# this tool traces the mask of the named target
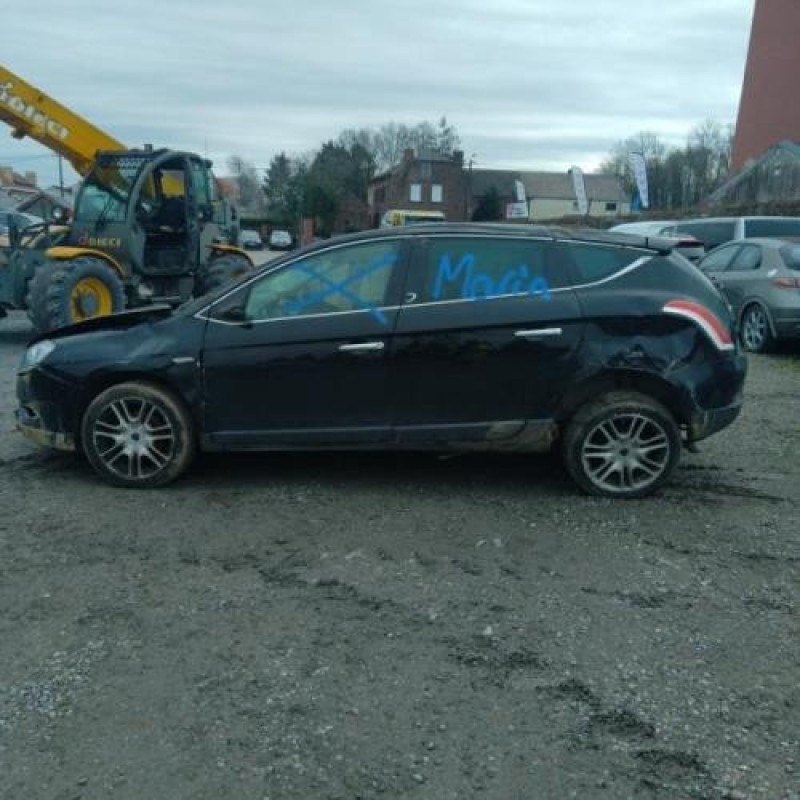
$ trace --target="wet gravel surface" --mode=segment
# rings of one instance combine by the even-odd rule
[[[672,482],[655,498],[622,504],[578,495],[557,463],[549,458],[468,456],[447,460],[417,455],[269,455],[203,458],[187,478],[166,491],[136,492],[107,488],[77,458],[36,450],[12,431],[13,372],[30,330],[20,314],[0,323],[0,793],[7,800],[310,798],[763,798],[800,798],[800,640],[798,631],[800,548],[800,349],[750,359],[746,409],[736,424],[685,457]]]

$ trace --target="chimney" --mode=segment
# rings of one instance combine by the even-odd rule
[[[415,153],[413,148],[406,148],[403,152],[403,162],[408,163],[414,160]]]

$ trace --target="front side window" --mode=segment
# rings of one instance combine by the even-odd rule
[[[428,244],[424,271],[421,277],[420,300],[426,302],[458,300],[477,300],[510,295],[539,296],[549,300],[552,290],[567,283],[565,273],[556,265],[550,263],[548,242],[518,238],[497,239],[485,237],[432,237]]]
[[[570,243],[568,249],[572,255],[576,270],[576,276],[579,284],[592,283],[610,277],[644,256],[649,254],[640,250],[602,245]]]
[[[366,311],[382,321],[384,316],[380,308],[384,305],[393,267],[399,262],[400,242],[394,241],[372,243],[329,250],[315,254],[268,274],[250,286],[244,305],[244,318],[250,322],[281,318],[343,312]]]

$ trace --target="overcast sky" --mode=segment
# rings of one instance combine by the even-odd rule
[[[657,132],[669,143],[681,144],[692,126],[705,119],[735,122],[754,0],[393,0],[297,0],[138,0],[134,3],[40,0],[35,3],[11,2],[2,14],[3,65],[131,146],[146,142],[209,154],[221,175],[228,155],[238,154],[264,168],[276,152],[304,153],[347,127],[374,126],[393,120],[412,123],[446,117],[459,131],[467,157],[474,154],[476,166],[564,170],[575,164],[594,170],[616,141],[644,129]],[[55,182],[55,161],[42,146],[0,138],[0,163],[38,171],[43,182]]]

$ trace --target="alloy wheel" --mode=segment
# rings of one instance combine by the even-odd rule
[[[144,480],[152,477],[168,466],[175,456],[177,434],[169,417],[159,405],[141,397],[128,397],[113,400],[105,406],[95,420],[92,429],[93,442],[97,457],[109,471],[126,480]]]
[[[586,477],[599,489],[606,493],[621,494],[642,490],[657,481],[669,466],[671,455],[671,443],[667,432],[658,420],[644,414],[633,412],[621,412],[599,423],[588,432],[581,449],[581,457]]]
[[[768,334],[768,321],[765,313],[760,306],[752,306],[747,311],[744,318],[742,328],[742,340],[746,349],[755,352],[760,351],[764,347]]]

